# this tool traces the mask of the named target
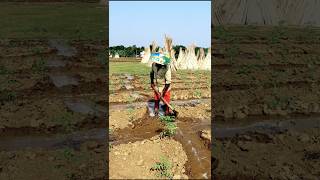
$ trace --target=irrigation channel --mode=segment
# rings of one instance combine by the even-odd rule
[[[180,142],[186,152],[188,159],[186,166],[187,174],[190,178],[211,178],[211,151],[203,141],[199,137],[198,130],[212,127],[209,122],[197,119],[178,118],[177,123],[179,127],[174,139]],[[105,128],[99,128],[75,132],[70,134],[60,135],[49,135],[45,136],[41,135],[15,136],[4,136],[0,137],[0,151],[12,151],[32,148],[55,149],[65,147],[69,147],[77,150],[82,143],[91,139],[102,143],[106,138]],[[313,128],[320,128],[320,121],[318,117],[304,119],[300,118],[291,119],[263,120],[252,120],[245,123],[237,123],[217,122],[213,129],[215,138],[231,138],[242,134],[255,133],[259,132],[259,133],[267,135],[280,133],[291,130],[298,131]],[[162,131],[162,126],[159,120],[146,114],[143,118],[139,120],[134,124],[134,128],[128,127],[118,131],[110,137],[110,143],[114,145],[138,141],[150,138],[158,134]]]

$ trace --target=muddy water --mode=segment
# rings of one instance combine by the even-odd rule
[[[203,121],[191,119],[186,119],[186,118],[178,121],[178,128],[177,133],[175,139],[181,143],[188,156],[188,161],[186,165],[187,170],[189,178],[194,179],[211,179],[211,151],[205,143],[200,138],[199,131],[203,129],[208,129],[211,127],[210,120],[206,121],[207,122]]]
[[[109,108],[109,110],[124,110],[130,108],[136,108],[145,107],[149,105],[149,103],[147,102],[135,102],[130,104],[126,103],[110,103]],[[207,103],[211,102],[211,99],[192,99],[190,100],[179,100],[171,101],[171,105],[172,104],[176,106],[195,106],[202,103]]]
[[[214,127],[212,130],[215,138],[228,138],[243,134],[252,133],[271,134],[275,134],[285,132],[291,130],[298,131],[302,131],[307,129],[316,128],[320,128],[320,117],[311,117],[305,118],[294,118],[286,119],[280,118],[272,120],[253,120],[237,122],[222,123],[222,122],[218,123],[214,123]]]
[[[54,85],[58,88],[61,88],[65,86],[74,85],[78,85],[79,83],[77,78],[67,75],[61,74],[50,74],[49,76]]]
[[[87,131],[75,132],[71,134],[64,135],[40,136],[12,136],[0,137],[0,151],[8,151],[28,149],[33,148],[52,149],[56,149],[66,147],[71,147],[75,149],[79,149],[81,144],[86,141],[96,141],[102,143],[104,143],[107,137],[107,132],[105,128],[98,129],[92,129]]]

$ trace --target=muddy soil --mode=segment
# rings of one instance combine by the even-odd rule
[[[211,154],[209,142],[211,140],[201,138],[201,130],[210,129],[210,114],[207,112],[206,116],[195,117],[194,115],[186,113],[191,110],[196,112],[207,111],[202,107],[210,108],[210,104],[197,104],[192,106],[185,105],[176,107],[183,115],[177,119],[177,126],[178,128],[176,134],[173,138],[163,138],[159,135],[164,129],[164,124],[156,117],[150,117],[146,107],[142,108],[145,113],[142,118],[133,120],[131,125],[111,132],[109,140],[111,144],[110,155],[110,167],[109,174],[113,177],[140,178],[159,178],[144,164],[151,166],[159,160],[159,154],[165,154],[171,163],[173,163],[175,167],[182,167],[182,170],[173,169],[173,179],[183,179],[187,178],[196,179],[210,179],[211,175],[210,171],[211,167]],[[130,152],[125,154],[119,154],[119,152],[129,152],[129,147],[137,153],[130,155]],[[115,167],[124,167],[129,164],[131,168],[118,169]],[[124,109],[125,110],[117,110],[124,114],[128,110]],[[169,142],[173,148],[168,148],[167,146]],[[149,153],[149,150],[145,151],[145,149],[153,149]],[[117,155],[113,149],[115,146]],[[112,163],[113,162],[118,165],[116,166]],[[154,152],[160,153],[155,155]],[[148,148],[144,148],[144,146],[148,146]],[[186,158],[181,158],[181,156]]]
[[[301,117],[299,118],[294,118],[266,120],[252,120],[240,123],[215,123],[217,127],[213,129],[213,133],[214,137],[212,146],[213,150],[213,158],[216,163],[215,169],[213,170],[214,176],[217,179],[275,179],[318,179],[320,165],[319,161],[320,139],[320,121],[319,117]]]
[[[244,27],[218,27],[214,28],[213,46],[213,71],[212,82],[214,97],[214,113],[215,117],[227,120],[233,119],[240,119],[252,116],[262,115],[269,116],[278,115],[283,116],[287,116],[291,114],[315,114],[320,112],[319,95],[319,43],[314,40],[319,40],[319,29],[312,29],[276,27]]]
[[[1,84],[0,111],[0,128],[1,140],[0,157],[0,179],[106,179],[105,167],[106,161],[105,155],[107,147],[105,143],[107,132],[105,128],[106,110],[106,105],[100,105],[89,97],[98,96],[106,99],[104,84],[107,85],[104,63],[101,54],[106,46],[106,41],[71,41],[67,42],[60,40],[27,41],[9,40],[0,43],[5,51],[0,51],[0,80]]]
[[[319,152],[320,148],[319,109],[319,56],[319,29],[281,27],[263,27],[249,26],[229,27],[215,27],[213,41],[213,75],[212,79],[213,93],[213,112],[214,116],[212,148],[213,155],[212,160],[214,179],[319,179]]]

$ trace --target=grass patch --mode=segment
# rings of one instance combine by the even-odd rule
[[[42,57],[40,59],[35,61],[32,65],[32,68],[31,68],[34,73],[36,73],[40,74],[45,72],[46,70],[46,66],[45,68],[46,62]]]
[[[151,68],[147,66],[146,65],[139,62],[109,62],[109,73],[112,74],[122,74],[129,73],[127,74],[145,75],[149,75]]]
[[[72,131],[74,127],[73,119],[74,117],[72,113],[70,112],[63,112],[58,115],[54,117],[53,117],[52,121],[62,126],[62,128],[68,132]]]
[[[2,25],[0,29],[0,38],[5,39],[3,38],[31,39],[45,39],[49,38],[74,39],[100,39],[107,40],[107,9],[95,3],[1,3],[0,10],[0,17],[1,15],[0,24]]]

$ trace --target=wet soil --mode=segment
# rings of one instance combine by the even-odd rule
[[[98,59],[98,55],[106,46],[106,42],[94,41],[69,41],[69,44],[60,40],[41,41],[33,40],[21,41],[9,40],[7,44],[0,43],[5,51],[0,51],[0,64],[1,70],[0,79],[1,83],[0,114],[0,179],[106,179],[105,167],[106,161],[106,135],[105,123],[107,106],[97,104],[89,98],[99,96],[106,98],[104,89],[102,85],[107,80],[98,80],[106,77],[103,64]]]
[[[177,125],[178,127],[176,135],[173,138],[177,141],[182,144],[183,150],[186,152],[188,159],[187,163],[185,165],[186,173],[189,178],[196,179],[211,179],[211,174],[210,170],[211,168],[211,154],[210,147],[200,138],[200,134],[197,132],[200,129],[210,128],[210,121],[208,120],[204,121],[204,120],[189,118],[177,118]],[[144,140],[149,139],[160,134],[163,130],[164,125],[160,121],[158,118],[153,117],[149,117],[148,112],[144,117],[138,120],[134,121],[133,126],[118,130],[117,130],[111,134],[109,141],[112,145],[126,144]]]
[[[247,119],[235,122],[216,122],[213,131],[213,158],[216,163],[213,173],[215,178],[220,179],[228,178],[229,179],[295,179],[316,179],[319,175],[319,170],[320,164],[317,162],[320,142],[320,121],[319,116],[299,116],[301,117],[281,118],[281,117],[269,119]]]

